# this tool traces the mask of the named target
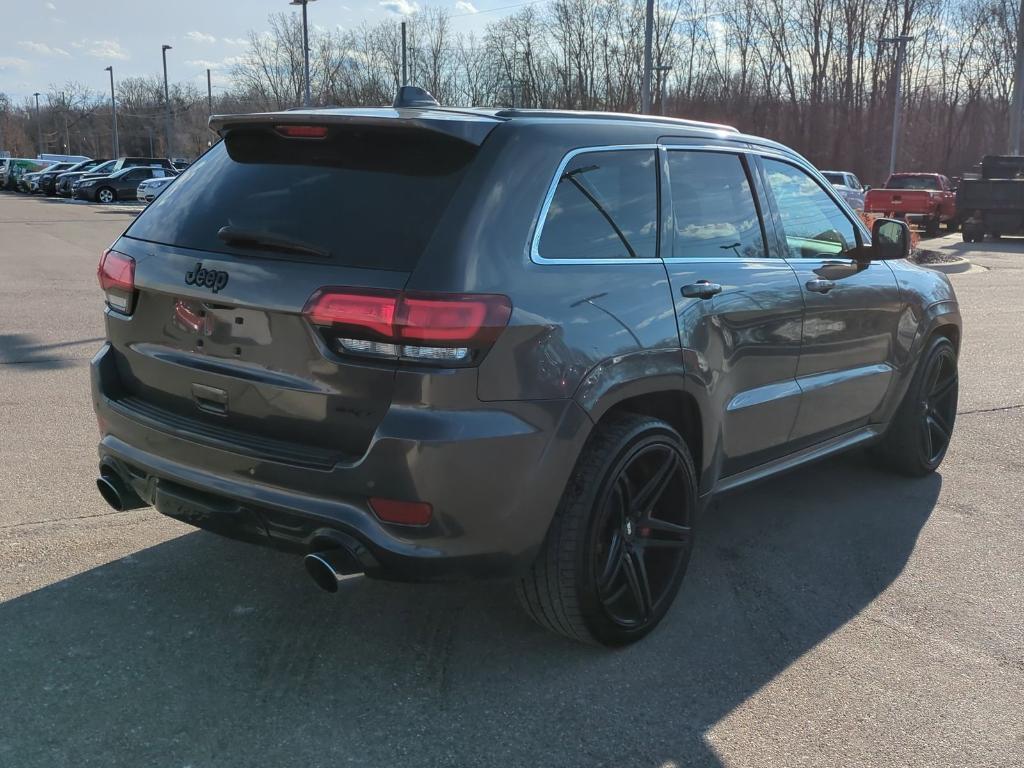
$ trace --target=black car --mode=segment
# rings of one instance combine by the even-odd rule
[[[903,222],[879,220],[870,232],[826,180],[803,158],[780,144],[717,125],[656,117],[523,110],[438,108],[418,89],[404,89],[394,110],[322,109],[214,117],[211,124],[223,137],[150,205],[102,257],[98,275],[106,300],[106,342],[91,363],[92,393],[101,429],[99,490],[117,510],[147,506],[201,528],[299,553],[317,584],[331,590],[346,573],[398,579],[511,578],[529,615],[545,627],[579,640],[618,646],[642,638],[667,613],[687,568],[698,510],[713,496],[846,449],[869,445],[881,465],[912,476],[934,472],[945,455],[956,412],[961,315],[946,277],[908,262],[909,231]]]
[[[136,200],[138,186],[142,181],[153,178],[174,177],[176,173],[163,167],[136,166],[123,168],[105,176],[86,175],[73,183],[73,198],[103,203],[109,203],[119,200]]]
[[[89,174],[98,175],[107,175],[117,170],[116,165],[118,161],[115,159],[98,161],[92,168],[65,172],[58,176],[55,183],[57,196],[72,196],[74,183]]]
[[[65,167],[55,166],[47,169],[38,176],[38,191],[44,195],[51,196],[58,194],[58,186],[62,178],[67,174],[88,173],[106,161],[102,159],[91,159],[72,164],[60,164]]]

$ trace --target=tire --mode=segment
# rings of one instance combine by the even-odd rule
[[[944,336],[933,336],[923,353],[909,388],[881,442],[871,449],[871,455],[878,466],[912,477],[922,477],[935,471],[944,459],[954,429],[958,396],[957,354],[954,345]]]
[[[116,194],[114,190],[108,187],[102,187],[96,191],[96,201],[103,204],[113,203],[116,199]]]
[[[993,242],[997,242],[1001,240],[1003,234],[999,232],[993,232],[989,234],[989,240]]]
[[[951,220],[945,223],[946,233],[953,233],[957,232],[959,228],[959,223],[955,220]]]
[[[940,231],[940,220],[937,218],[932,218],[927,221],[925,229],[925,234],[930,237],[934,237],[938,235]]]
[[[693,540],[693,522],[697,507],[697,478],[690,452],[680,435],[664,421],[646,416],[626,414],[602,420],[587,443],[568,482],[542,548],[528,573],[516,585],[517,596],[527,613],[541,626],[574,640],[613,647],[635,643],[654,629],[666,614],[679,589],[689,561]]]

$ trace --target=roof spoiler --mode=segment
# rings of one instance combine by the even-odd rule
[[[209,127],[223,137],[233,129],[242,127],[304,125],[377,127],[390,130],[434,133],[479,146],[493,129],[503,121],[489,116],[436,110],[429,108],[438,104],[427,92],[417,88],[404,87],[395,101],[403,105],[392,108],[354,109],[321,109],[211,116]],[[415,103],[424,99],[420,94],[431,100],[432,105]],[[419,91],[407,94],[406,99],[402,98],[405,91]]]

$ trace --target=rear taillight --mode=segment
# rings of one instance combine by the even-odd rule
[[[107,306],[116,311],[125,314],[129,314],[133,311],[135,296],[135,286],[134,279],[135,263],[134,258],[108,248],[102,255],[97,272],[100,287],[105,293]]]
[[[336,288],[323,288],[314,293],[304,308],[304,314],[335,352],[372,357],[458,365],[469,365],[478,362],[508,323],[512,305],[506,296],[487,294],[428,294]]]

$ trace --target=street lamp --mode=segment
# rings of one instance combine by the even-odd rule
[[[172,157],[171,136],[171,111],[169,99],[169,92],[166,55],[167,51],[172,49],[172,46],[163,43],[162,49],[165,101],[165,148],[168,158]]]
[[[112,65],[105,68],[110,74],[111,103],[112,113],[113,135],[113,151],[112,158],[117,159],[119,156],[119,145],[117,119],[115,95],[113,67]]]
[[[879,44],[896,44],[897,46],[894,76],[894,105],[889,172],[890,176],[895,172],[899,147],[902,113],[902,70],[906,49],[906,44],[915,38],[911,36],[901,35],[899,36],[879,39]]]
[[[307,4],[315,0],[291,0],[290,5],[302,5],[303,35],[303,43],[305,83],[304,107],[311,107],[310,76],[309,51],[308,32]]]
[[[36,91],[33,95],[35,98],[36,119],[37,125],[37,139],[38,155],[43,154],[40,111],[39,100],[40,93]]]

